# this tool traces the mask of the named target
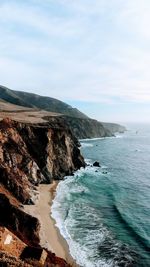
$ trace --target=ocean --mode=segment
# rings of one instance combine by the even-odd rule
[[[127,125],[128,131],[115,137],[109,138],[89,139],[81,140],[81,151],[88,165],[86,168],[78,171],[72,176],[66,177],[65,180],[60,182],[57,188],[56,195],[52,207],[52,215],[61,233],[68,242],[71,254],[78,264],[83,267],[129,267],[133,266],[138,267],[150,267],[150,125]],[[99,161],[102,167],[92,167],[93,161]]]

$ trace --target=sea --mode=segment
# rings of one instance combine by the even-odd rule
[[[56,225],[67,242],[72,256],[78,264],[82,267],[150,267],[150,125],[136,124],[131,125],[127,125],[127,131],[123,134],[116,134],[116,137],[106,138],[88,139],[80,140],[81,146],[81,152],[84,157],[87,164],[86,169],[82,168],[59,183],[57,189],[55,198],[52,207],[52,217],[56,220]],[[92,167],[94,161],[99,161],[101,167]]]

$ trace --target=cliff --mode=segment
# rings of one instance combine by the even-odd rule
[[[68,116],[64,118],[66,119],[68,125],[72,131],[75,136],[80,139],[92,138],[103,137],[108,137],[113,136],[115,132],[112,133],[111,131],[103,126],[103,124],[96,120],[88,118],[84,119],[80,118],[73,118]]]
[[[12,232],[16,234],[23,242],[29,245],[36,246],[40,243],[39,237],[39,233],[40,225],[37,218],[35,218],[25,212],[15,205],[11,203],[11,197],[9,197],[2,193],[0,193],[0,213],[4,215],[0,217],[0,225],[6,227]]]
[[[114,123],[108,123],[102,122],[102,124],[104,127],[106,129],[112,133],[112,134],[119,133],[123,133],[127,130],[126,129],[124,126]]]
[[[1,183],[22,203],[33,203],[36,196],[36,190],[35,186],[41,183],[50,183],[54,179],[60,180],[66,175],[72,174],[76,170],[82,166],[85,166],[84,161],[80,153],[78,140],[73,136],[71,131],[65,126],[61,120],[54,123],[36,124],[30,125],[13,121],[9,119],[5,119],[0,122],[0,169]]]
[[[0,213],[4,215],[0,217],[0,225],[2,228],[6,227],[10,231],[18,238],[28,246],[31,246],[31,250],[33,251],[33,247],[40,248],[39,241],[39,233],[40,225],[38,219],[24,212],[23,205],[21,204],[34,204],[38,196],[37,185],[41,183],[50,183],[54,180],[60,180],[66,175],[72,174],[75,170],[85,166],[84,160],[80,153],[78,140],[74,136],[62,118],[55,119],[48,123],[48,122],[37,124],[28,124],[15,121],[6,118],[0,122]],[[56,257],[52,252],[46,252],[48,253],[46,266],[59,266],[57,267],[69,266],[65,261]],[[0,263],[4,263],[10,260],[14,261],[14,266],[39,266],[35,264],[24,265],[21,259],[15,258],[11,259],[12,255],[5,255],[8,253],[4,253],[3,258],[8,259],[4,262],[0,255]]]

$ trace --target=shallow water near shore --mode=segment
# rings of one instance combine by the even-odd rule
[[[68,242],[71,254],[76,260],[79,265],[84,267],[121,266],[150,267],[150,167],[150,126],[146,125],[131,125],[126,133],[113,138],[86,140],[81,140],[82,147],[81,150],[87,162],[90,164],[97,160],[101,162],[101,168],[98,168],[89,166],[76,172],[74,176],[67,177],[66,179],[58,184],[56,195],[52,207],[52,215],[56,221],[61,233]]]

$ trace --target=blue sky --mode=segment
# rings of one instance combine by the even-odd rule
[[[126,122],[131,121],[139,121],[150,122],[150,116],[150,15],[150,0],[113,0],[109,1],[103,0],[25,0],[0,0],[0,84],[4,85],[16,90],[23,90],[53,97],[60,99],[78,108],[90,116],[99,120],[106,121]]]

